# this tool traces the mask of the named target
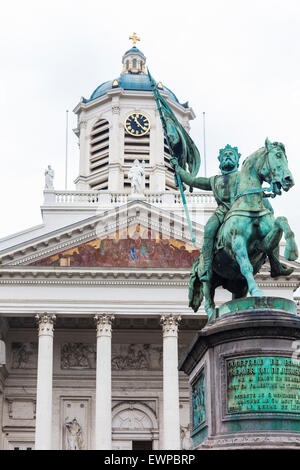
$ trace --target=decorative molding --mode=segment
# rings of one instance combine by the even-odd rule
[[[119,115],[120,113],[120,106],[118,105],[113,105],[111,109],[112,109],[112,114]]]
[[[115,317],[112,313],[102,313],[94,316],[94,318],[96,322],[97,333],[97,337],[111,337],[112,325],[112,323]]]
[[[38,323],[39,331],[39,336],[53,336],[54,326],[54,322],[56,318],[55,314],[44,312],[46,313],[37,314],[35,317]]]
[[[198,447],[200,449],[231,448],[235,449],[240,448],[251,448],[251,450],[259,448],[275,449],[282,448],[300,447],[300,437],[290,436],[286,432],[282,432],[281,435],[273,435],[270,433],[266,434],[260,433],[249,433],[242,435],[236,435],[220,437],[208,438]]]
[[[163,337],[169,337],[167,336],[177,337],[178,333],[178,326],[181,320],[181,316],[179,315],[173,314],[169,314],[167,315],[162,315],[161,318],[161,323],[163,331]]]

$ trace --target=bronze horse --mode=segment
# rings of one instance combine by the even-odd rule
[[[246,297],[248,290],[251,296],[263,296],[264,294],[257,285],[254,278],[268,257],[273,263],[278,263],[279,243],[283,234],[286,241],[285,258],[292,261],[298,259],[298,251],[294,236],[286,217],[274,217],[272,208],[270,204],[263,203],[263,198],[267,196],[265,191],[271,191],[273,197],[281,194],[281,189],[287,191],[295,184],[288,166],[284,145],[277,142],[271,143],[267,138],[264,146],[246,158],[237,178],[236,193],[231,208],[227,214],[216,238],[212,267],[213,271],[210,282],[202,282],[199,278],[203,263],[202,255],[195,261],[191,274],[189,292],[189,305],[194,311],[198,311],[204,296],[205,300],[205,310],[209,317],[213,314],[215,307],[214,299],[215,289],[220,285],[231,292],[234,298]],[[271,185],[267,190],[261,186],[265,181]],[[271,275],[276,276],[271,270]]]

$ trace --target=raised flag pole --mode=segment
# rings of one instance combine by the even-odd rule
[[[156,90],[156,86],[148,68],[147,69],[150,83],[154,96],[159,113],[164,133],[170,153],[171,157],[175,159],[177,158],[173,154],[172,148],[169,141],[166,125],[162,110],[161,105],[157,96]],[[176,171],[174,168],[176,178],[177,180],[184,207],[184,208],[188,223],[192,242],[195,245],[196,240],[194,234],[190,217],[183,188],[181,179],[180,175]]]

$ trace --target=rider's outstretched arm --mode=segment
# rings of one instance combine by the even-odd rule
[[[190,186],[205,190],[209,190],[213,189],[211,187],[210,178],[200,177],[194,177],[189,173],[182,169],[178,164],[177,159],[174,158],[170,160],[171,165],[180,176],[183,182]]]

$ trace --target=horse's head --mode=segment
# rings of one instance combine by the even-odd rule
[[[265,158],[263,166],[260,173],[263,180],[271,184],[273,191],[275,195],[281,195],[281,187],[284,191],[288,191],[294,184],[294,181],[291,173],[289,169],[284,145],[278,142],[271,143],[268,138],[266,138],[265,145]]]

